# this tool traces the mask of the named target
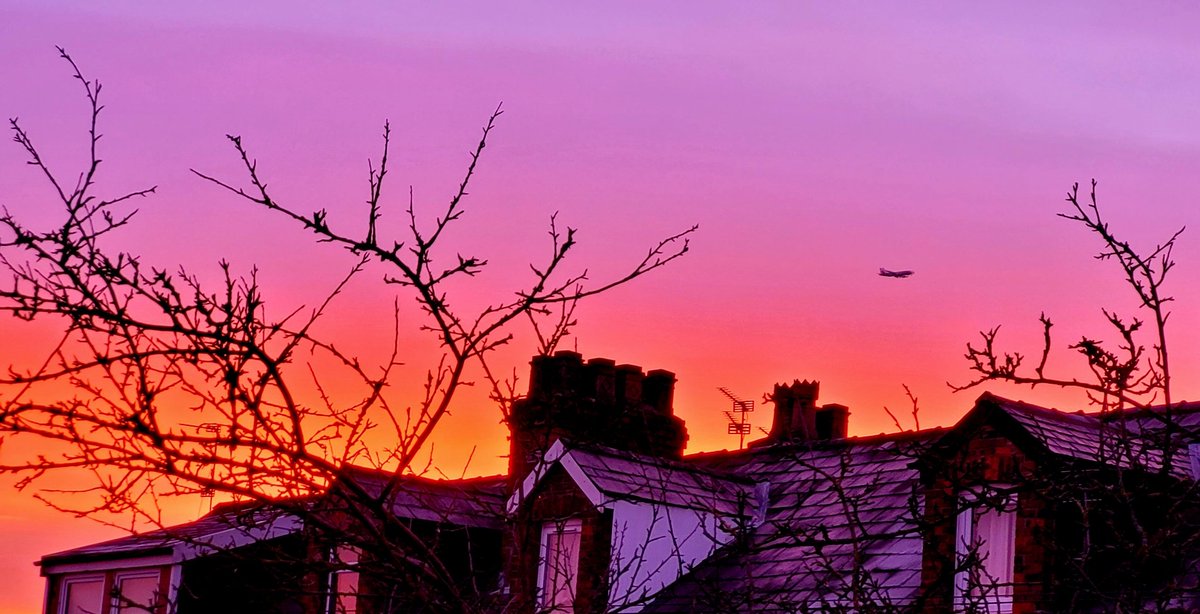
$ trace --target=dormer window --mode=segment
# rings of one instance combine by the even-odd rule
[[[1012,613],[1016,518],[1016,493],[1007,492],[1005,487],[993,485],[988,488],[962,492],[958,496],[959,510],[957,517],[956,544],[958,571],[955,576],[955,610],[961,612]]]
[[[53,614],[152,614],[162,611],[166,600],[162,592],[165,588],[163,570],[158,567],[135,569],[122,569],[68,576],[63,579],[59,589],[58,606],[47,610]]]
[[[577,519],[545,523],[542,527],[538,582],[538,603],[543,611],[555,613],[573,612],[579,572],[581,537],[581,521]]]

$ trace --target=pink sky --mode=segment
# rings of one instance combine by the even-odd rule
[[[366,159],[377,157],[381,122],[390,118],[394,133],[392,220],[397,222],[408,183],[428,212],[449,197],[488,113],[502,100],[505,110],[475,182],[460,245],[494,262],[476,300],[510,289],[543,249],[548,215],[581,229],[578,259],[599,276],[636,259],[652,240],[699,223],[691,255],[668,270],[586,305],[575,344],[581,353],[678,373],[677,412],[689,422],[692,451],[737,445],[724,434],[722,385],[753,399],[783,379],[819,378],[824,400],[850,405],[853,433],[890,429],[882,407],[907,408],[902,383],[921,397],[924,424],[950,424],[970,406],[976,393],[951,395],[944,383],[968,378],[961,351],[978,330],[1001,322],[1013,347],[1036,350],[1041,310],[1060,323],[1060,345],[1101,327],[1098,305],[1134,310],[1111,267],[1091,261],[1094,239],[1054,216],[1070,183],[1100,179],[1102,203],[1117,229],[1143,246],[1190,225],[1176,253],[1174,336],[1178,397],[1200,398],[1190,376],[1200,366],[1198,304],[1200,156],[1200,12],[1179,2],[1156,14],[1107,6],[919,4],[900,5],[765,3],[460,3],[453,6],[297,2],[104,3],[17,0],[0,7],[0,114],[19,117],[57,165],[76,164],[83,152],[84,102],[53,46],[62,44],[106,90],[103,188],[115,192],[157,183],[160,194],[143,204],[138,226],[121,237],[153,262],[211,273],[221,256],[245,270],[255,263],[278,309],[310,302],[345,268],[346,259],[194,178],[188,168],[240,179],[224,133],[242,134],[282,200],[343,218],[365,199]],[[36,612],[43,589],[30,562],[45,553],[113,535],[112,530],[50,512],[3,484],[0,493],[0,576],[10,579],[0,594],[0,612]],[[506,446],[498,415],[484,402],[468,399],[448,421],[437,459],[448,472],[460,472],[472,442],[478,446],[470,472],[499,472]],[[392,290],[363,277],[325,330],[371,358],[384,351],[368,341],[387,329]],[[43,216],[49,193],[13,143],[0,148],[0,204],[33,219]],[[0,348],[27,347],[38,333],[0,319]],[[1049,404],[1071,402],[1053,391],[992,388],[999,393]],[[416,354],[397,386],[415,383],[426,363]],[[879,266],[916,270],[908,281],[878,278]],[[521,345],[508,358],[523,376],[530,345]]]

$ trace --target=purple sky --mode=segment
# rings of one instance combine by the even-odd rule
[[[824,400],[851,405],[854,433],[889,429],[881,407],[904,408],[903,383],[921,398],[925,424],[951,424],[976,394],[951,395],[943,382],[967,379],[961,350],[979,329],[1002,323],[1013,347],[1036,350],[1039,311],[1059,321],[1061,345],[1101,326],[1098,304],[1134,312],[1112,268],[1092,261],[1093,238],[1054,216],[1070,183],[1098,178],[1106,213],[1127,237],[1145,246],[1188,224],[1171,290],[1180,300],[1173,320],[1179,397],[1197,398],[1197,282],[1200,176],[1200,10],[1176,2],[1155,13],[1106,4],[842,3],[527,3],[105,2],[7,1],[0,9],[0,114],[19,117],[57,165],[78,164],[83,146],[84,102],[53,46],[63,44],[106,91],[103,188],[115,192],[157,183],[160,195],[142,204],[139,225],[121,238],[157,264],[181,263],[208,274],[222,255],[244,270],[258,264],[270,298],[290,307],[313,300],[346,266],[345,259],[194,178],[188,168],[241,179],[223,134],[242,134],[282,199],[354,224],[365,193],[366,159],[377,157],[382,121],[390,118],[395,135],[391,219],[397,222],[408,183],[427,212],[449,197],[488,113],[502,101],[506,110],[483,161],[459,244],[495,264],[471,297],[481,301],[513,286],[545,246],[544,226],[550,214],[581,229],[579,259],[598,277],[636,259],[652,240],[699,223],[693,253],[669,270],[586,306],[577,341],[580,352],[677,372],[677,404],[692,433],[692,450],[726,447],[719,385],[753,398],[786,378],[820,378]],[[29,560],[112,533],[47,511],[0,483],[1,575],[26,580],[0,598],[0,612],[34,612],[42,591]],[[363,278],[326,332],[372,357],[382,351],[366,342],[386,326],[393,291]],[[12,144],[0,148],[0,203],[35,220],[46,214],[47,190]],[[486,405],[457,410],[446,432],[479,445],[472,471],[497,472],[505,449],[502,428]],[[0,347],[24,347],[37,332],[0,319]],[[1065,403],[1053,392],[993,389],[1035,402]],[[445,443],[440,461],[460,469],[469,449]],[[917,270],[905,282],[878,278],[879,266]],[[507,357],[523,373],[528,344]],[[415,356],[409,384],[427,363]]]

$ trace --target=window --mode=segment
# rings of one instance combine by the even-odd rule
[[[955,599],[957,611],[996,613],[1008,613],[1012,611],[1016,518],[1016,494],[1004,492],[1004,487],[994,485],[986,489],[960,493],[956,535],[956,548],[960,570],[955,575]]]
[[[333,569],[329,578],[329,598],[326,610],[327,614],[358,614],[357,602],[359,595],[359,583],[360,575],[358,568],[360,553],[358,549],[350,546],[338,546],[331,554],[331,562]]]
[[[59,602],[54,614],[157,614],[162,611],[164,602],[163,568],[142,568],[134,570],[119,570],[67,576],[62,579],[59,589]]]
[[[539,605],[547,611],[557,613],[574,612],[573,604],[576,593],[580,554],[581,534],[581,523],[578,519],[546,523],[543,527],[541,535],[541,552],[538,581],[539,595]]]
[[[103,606],[103,600],[104,576],[92,576],[68,578],[63,581],[60,591],[60,602],[57,614],[101,614]]]
[[[154,614],[159,608],[159,600],[161,575],[158,570],[137,572],[117,573],[114,577],[113,582],[114,590],[112,611],[116,614]]]

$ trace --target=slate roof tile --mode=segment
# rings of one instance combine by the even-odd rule
[[[147,532],[127,536],[43,556],[38,564],[44,567],[60,563],[88,560],[100,560],[175,553],[176,547],[185,546],[215,544],[222,535],[276,527],[288,532],[294,529],[295,517],[276,507],[255,503],[226,503],[216,507],[208,514],[194,521]]]
[[[918,589],[921,558],[921,539],[910,512],[913,508],[913,485],[918,477],[912,461],[934,435],[930,434],[845,440],[817,446],[787,445],[767,446],[736,455],[741,462],[724,464],[731,474],[771,481],[769,510],[765,522],[754,530],[748,545],[731,547],[719,552],[668,588],[644,611],[658,613],[710,611],[719,603],[720,611],[756,612],[787,611],[842,602],[855,567],[855,541],[858,547],[859,568],[875,587],[876,600],[904,603],[912,599]]]
[[[508,480],[503,476],[494,476],[457,480],[436,480],[414,476],[401,476],[397,482],[391,505],[396,517],[435,522],[442,522],[472,527],[499,528],[503,525],[503,508]],[[380,494],[393,477],[391,473],[362,468],[351,468],[348,475],[371,493]]]
[[[717,473],[701,466],[605,448],[593,447],[584,448],[576,447],[568,452],[587,477],[604,495],[614,499],[647,501],[688,508],[714,511],[725,516],[746,515],[755,509],[754,481],[741,476]]]

